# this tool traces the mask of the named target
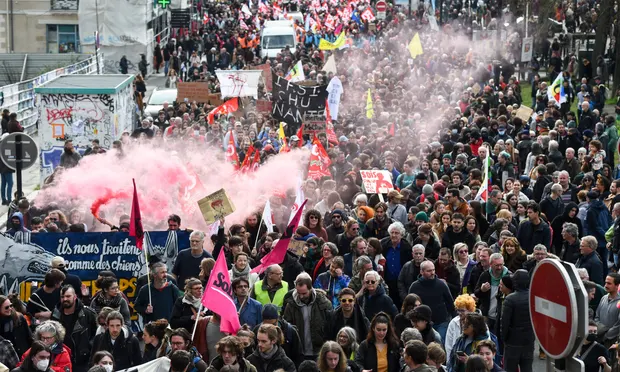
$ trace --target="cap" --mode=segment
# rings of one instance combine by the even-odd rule
[[[422,187],[422,193],[425,195],[429,195],[433,194],[433,189],[432,185],[428,184],[427,184]]]
[[[421,211],[416,214],[415,219],[416,221],[420,221],[429,222],[429,220],[428,216],[425,212]]]
[[[262,316],[263,320],[269,320],[278,319],[278,309],[275,305],[268,303],[263,307]]]
[[[57,256],[52,259],[51,264],[52,268],[60,269],[58,268],[64,268],[66,264],[64,258],[59,256]]]
[[[588,129],[587,129],[583,131],[583,135],[587,137],[594,137],[594,134],[592,130]]]
[[[504,286],[512,291],[513,290],[514,290],[513,280],[512,276],[508,275],[502,277],[501,281]]]
[[[452,158],[451,154],[444,154],[442,157],[442,159],[446,159],[446,158],[451,160]]]
[[[530,182],[530,177],[529,177],[525,175],[521,175],[519,178],[520,182]]]
[[[344,136],[340,136],[339,138],[339,142],[348,142],[348,138],[347,137],[343,135]]]
[[[418,173],[417,175],[416,173],[415,179],[418,180],[427,180],[428,177],[427,176],[425,173]]]
[[[294,135],[290,137],[290,141],[299,141],[299,137],[296,135]]]
[[[334,209],[336,210],[333,210],[331,214],[332,214],[332,216],[335,214],[337,214],[341,216],[345,216],[345,214],[343,210],[339,209]]]
[[[387,196],[389,200],[391,198],[402,199],[403,197],[398,191],[394,190],[393,190],[389,192]]]

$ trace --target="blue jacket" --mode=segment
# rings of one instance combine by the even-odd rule
[[[262,324],[262,304],[256,300],[251,298],[248,295],[247,300],[244,306],[239,315],[240,325],[246,324],[252,329],[257,325]],[[235,296],[234,302],[238,312],[240,308],[240,304]]]
[[[597,239],[598,247],[605,247],[606,243],[605,236],[606,231],[610,228],[613,222],[609,211],[602,201],[598,200],[592,200],[589,205],[587,211],[584,235],[592,235]]]
[[[314,283],[314,288],[322,289],[326,292],[326,296],[332,303],[334,309],[340,305],[339,301],[338,296],[342,289],[347,288],[350,281],[350,278],[345,274],[344,274],[337,278],[332,277],[330,271],[319,274]]]

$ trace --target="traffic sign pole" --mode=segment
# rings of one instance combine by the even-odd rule
[[[18,194],[17,200],[19,200],[23,197],[22,190],[22,134],[17,134],[15,138],[16,163],[16,172],[17,192],[17,196]]]

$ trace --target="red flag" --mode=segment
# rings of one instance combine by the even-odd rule
[[[136,247],[141,250],[143,249],[143,243],[144,233],[143,229],[138,197],[135,181],[133,178],[133,186],[134,188],[132,204],[130,224],[129,231],[129,236],[136,238]]]
[[[326,131],[328,142],[329,143],[331,143],[335,145],[339,145],[339,142],[336,134],[334,129],[329,108],[328,100],[326,98],[326,106],[325,110],[326,116]]]
[[[303,144],[303,129],[304,125],[303,122],[297,132],[297,137],[299,138],[298,147],[300,147],[301,148]]]
[[[291,149],[290,149],[288,144],[286,138],[282,138],[283,144],[280,150],[280,153],[285,153],[290,152]]]
[[[250,160],[253,156],[253,154],[255,150],[252,144],[250,146],[247,151],[243,162],[240,169],[241,172],[246,172],[251,169],[250,162],[252,161]]]
[[[234,97],[221,105],[212,110],[208,115],[208,123],[213,125],[214,120],[214,116],[217,114],[221,115],[231,113],[237,111],[238,107],[238,97]]]
[[[260,153],[259,151],[255,151],[254,154],[254,159],[251,161],[250,168],[252,171],[256,171],[260,165]]]
[[[306,199],[298,209],[294,217],[288,225],[286,230],[273,249],[261,259],[261,263],[250,272],[254,273],[261,273],[269,266],[273,264],[279,264],[283,262],[287,251],[289,243],[299,224],[307,199]]]
[[[315,135],[313,142],[308,171],[308,177],[317,180],[325,176],[331,176],[329,169],[329,165],[332,163],[326,151],[316,136]]]
[[[225,333],[236,334],[241,327],[235,304],[232,297],[232,288],[227,266],[225,254],[223,248],[220,252],[214,267],[208,281],[201,301],[204,307],[221,316],[220,327],[220,331]]]
[[[235,145],[234,136],[232,129],[229,134],[229,141],[226,152],[226,161],[230,163],[234,166],[235,170],[239,170],[239,160]]]

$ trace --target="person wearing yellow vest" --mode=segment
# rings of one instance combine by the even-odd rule
[[[284,301],[284,297],[288,290],[288,283],[282,280],[283,274],[282,268],[277,264],[268,266],[265,272],[265,279],[256,282],[252,289],[251,298],[253,298],[260,302],[263,306],[267,304],[273,304],[277,306],[279,310],[281,309]]]

